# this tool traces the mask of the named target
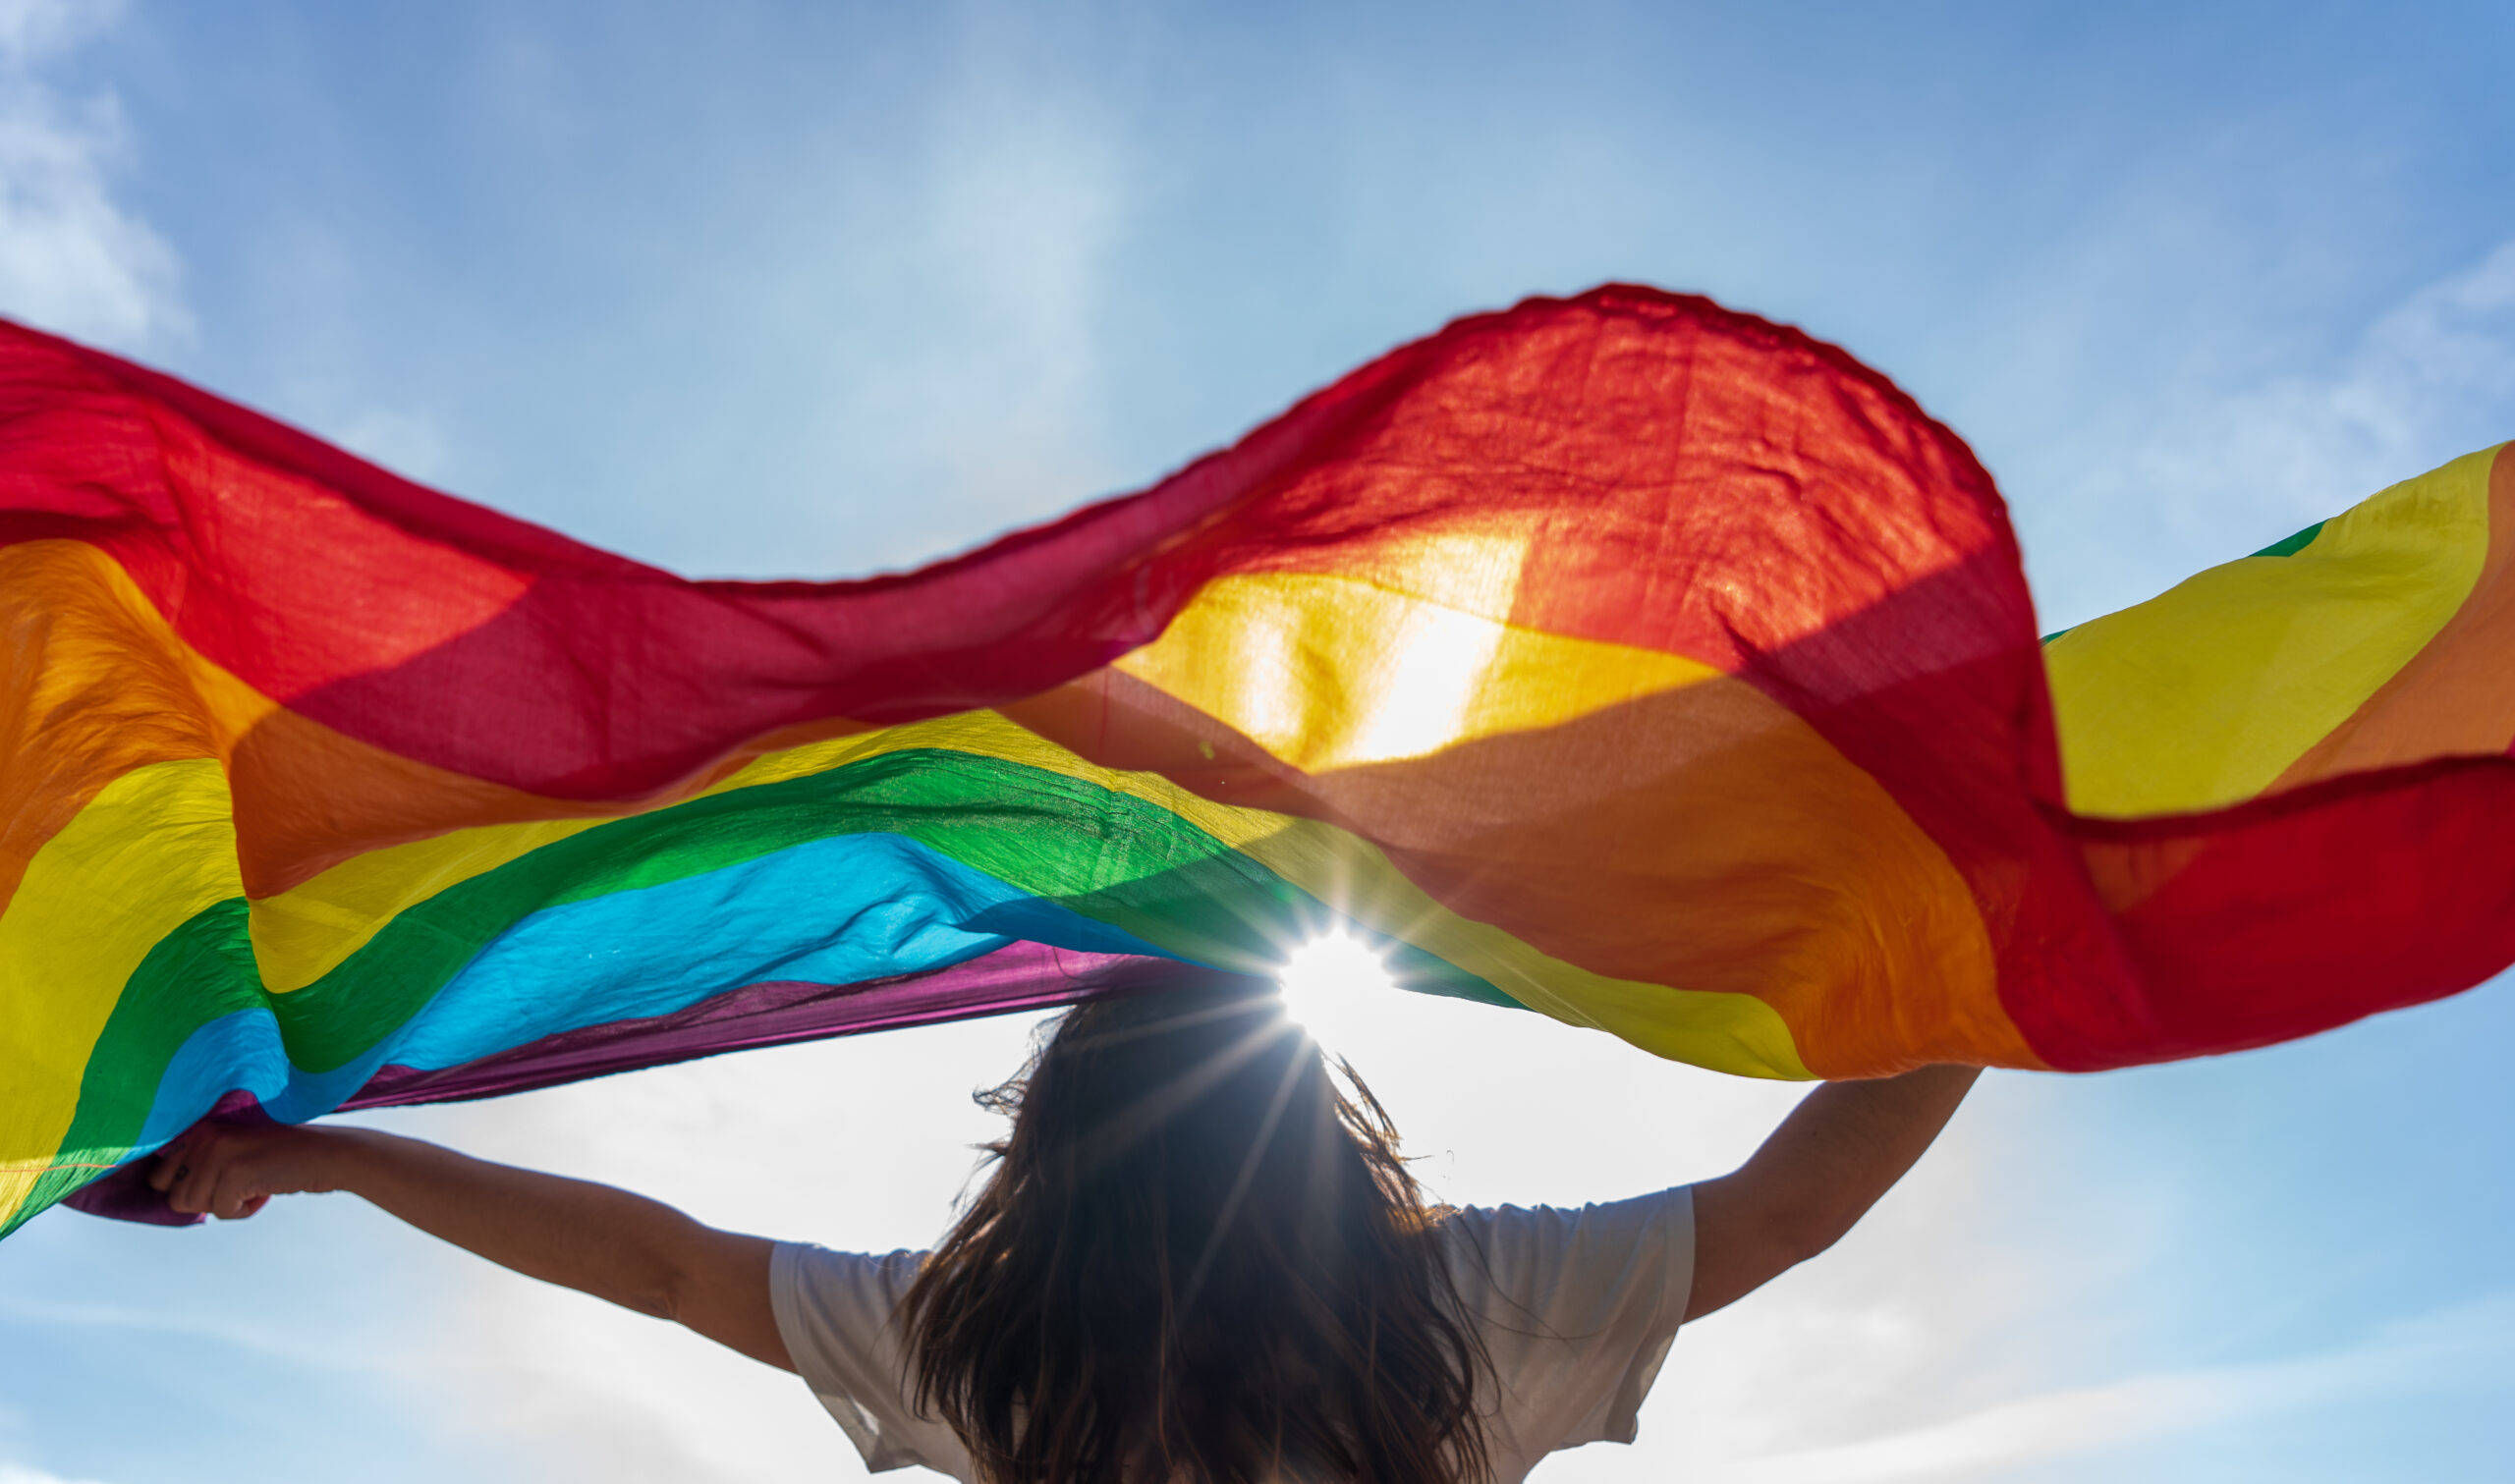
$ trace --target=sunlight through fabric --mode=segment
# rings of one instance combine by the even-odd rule
[[[1289,957],[1278,977],[1286,1014],[1333,1057],[1345,1054],[1360,1033],[1374,1029],[1389,1017],[1403,1015],[1398,987],[1381,955],[1348,932],[1330,931],[1298,946]]]

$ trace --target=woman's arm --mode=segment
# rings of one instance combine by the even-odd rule
[[[754,1358],[791,1370],[793,1366],[775,1322],[769,1295],[769,1240],[711,1229],[663,1204],[611,1187],[476,1160],[431,1144],[371,1130],[287,1127],[248,1127],[203,1124],[161,1151],[149,1182],[180,1211],[236,1220],[252,1215],[274,1194],[347,1190],[421,1230],[522,1274],[592,1294],[649,1316],[670,1319]]]
[[[1695,1186],[1696,1266],[1686,1321],[1723,1307],[1834,1243],[1909,1170],[1935,1137],[1980,1074],[1978,1068],[1937,1066],[1881,1080],[1828,1083],[1808,1095],[1738,1172]]]

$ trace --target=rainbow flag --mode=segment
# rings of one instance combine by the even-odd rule
[[[743,1047],[1062,1002],[1149,983],[1187,963],[1263,974],[1308,937],[1338,928],[1377,944],[1406,987],[1531,1009],[1703,1067],[1771,1077],[1878,1075],[1935,1060],[2080,1071],[2257,1046],[2467,987],[2515,960],[2515,692],[2507,556],[2515,463],[2485,452],[2379,495],[2343,518],[2042,644],[1999,496],[1962,442],[1842,351],[1700,300],[1618,286],[1464,320],[1365,367],[1161,483],[915,574],[848,583],[687,581],[430,491],[177,381],[29,330],[0,332],[0,1231],[66,1197],[104,1213],[157,1217],[129,1164],[216,1108],[299,1122],[341,1107],[475,1097]]]

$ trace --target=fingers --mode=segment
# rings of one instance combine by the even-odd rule
[[[148,1179],[152,1187],[166,1194],[170,1208],[185,1214],[242,1215],[243,1202],[257,1193],[245,1170],[247,1141],[220,1127],[199,1125],[169,1143],[159,1155]]]
[[[258,1210],[269,1198],[268,1192],[258,1188],[252,1172],[240,1162],[230,1161],[218,1172],[199,1208],[205,1213],[223,1221],[242,1220]]]
[[[161,1192],[169,1191],[176,1182],[190,1174],[189,1148],[192,1135],[188,1132],[172,1140],[158,1152],[146,1180],[151,1188]]]
[[[222,1152],[212,1145],[192,1150],[178,1167],[167,1192],[169,1205],[178,1212],[196,1215],[204,1214],[225,1163]]]

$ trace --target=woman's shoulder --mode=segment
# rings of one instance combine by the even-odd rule
[[[770,1277],[773,1302],[802,1311],[816,1311],[842,1322],[878,1325],[886,1322],[917,1277],[929,1253],[923,1250],[903,1248],[881,1253],[834,1249],[808,1242],[782,1241],[773,1244]]]
[[[1550,1204],[1443,1207],[1432,1213],[1430,1230],[1451,1241],[1503,1237],[1524,1240],[1567,1239],[1622,1234],[1638,1235],[1672,1226],[1692,1227],[1692,1185],[1680,1185],[1611,1201],[1562,1207]]]
[[[1597,1295],[1635,1282],[1662,1286],[1674,1278],[1690,1281],[1693,1252],[1692,1187],[1678,1186],[1629,1198],[1575,1207],[1508,1204],[1448,1209],[1431,1226],[1432,1235],[1440,1241],[1461,1298],[1475,1311],[1544,1307],[1571,1291]]]

